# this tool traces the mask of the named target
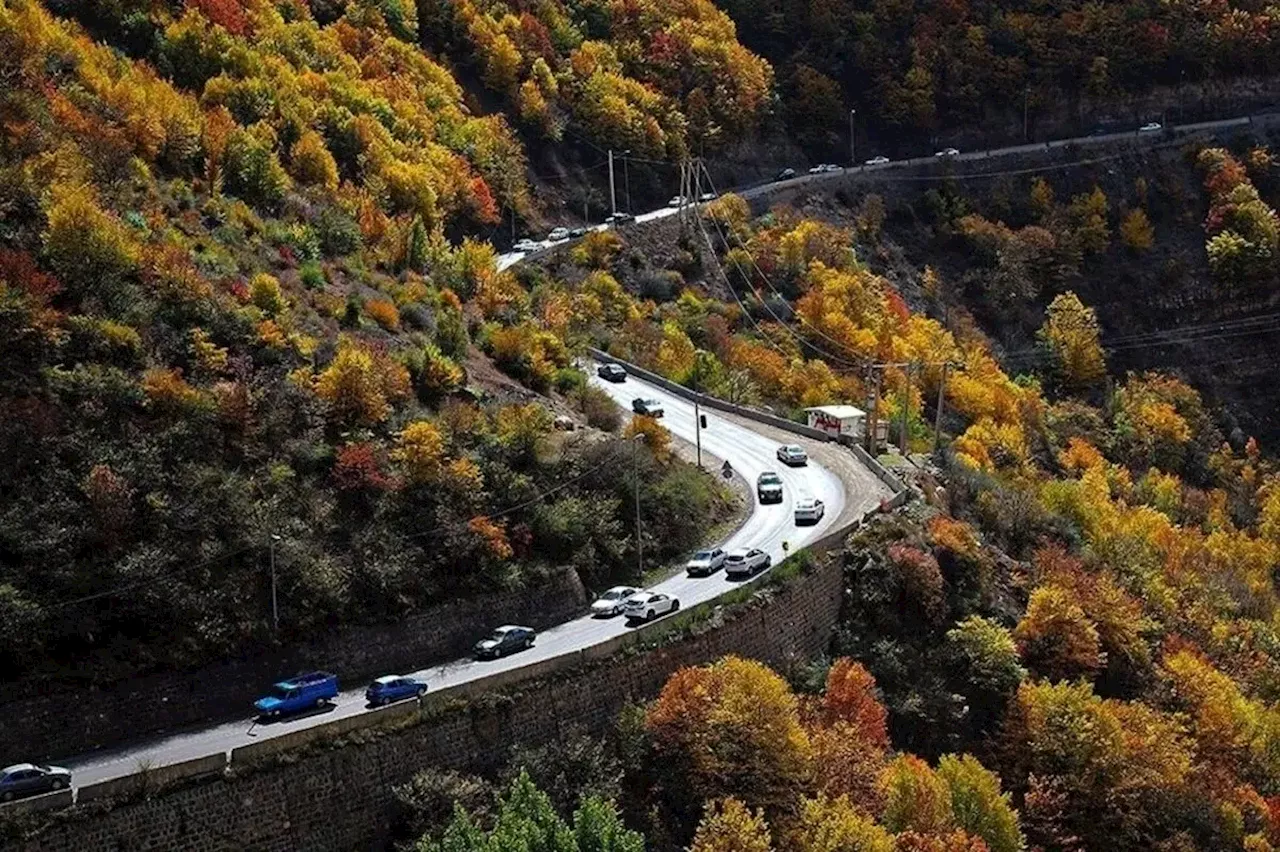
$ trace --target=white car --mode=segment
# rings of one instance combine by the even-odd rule
[[[660,400],[649,398],[635,398],[632,402],[632,407],[633,413],[656,418],[662,418],[664,415],[664,406]]]
[[[801,447],[797,445],[785,445],[778,448],[777,453],[777,459],[783,463],[792,466],[803,466],[807,464],[808,458],[806,451]]]
[[[514,243],[513,250],[517,252],[530,252],[538,250],[541,247],[540,244],[528,238],[523,238]]]
[[[728,555],[721,547],[695,552],[686,564],[686,570],[689,577],[708,576],[722,568]]]
[[[945,158],[957,157],[960,153],[958,149],[952,148],[945,148],[935,153],[934,157]]]
[[[618,586],[605,591],[591,606],[591,612],[594,617],[611,617],[621,614],[628,599],[639,592],[638,588],[627,586]]]
[[[1139,133],[1157,132],[1162,130],[1162,124],[1155,122],[1150,122],[1139,128]]]
[[[796,524],[816,524],[822,519],[825,513],[825,506],[821,500],[814,498],[805,498],[798,501],[795,505],[794,514]]]
[[[638,592],[627,599],[623,611],[628,621],[649,621],[661,616],[674,612],[680,608],[678,599],[670,595],[646,590]]]
[[[890,163],[890,159],[884,156],[878,156],[865,161],[865,165],[870,166],[876,166]]]
[[[771,556],[756,548],[742,548],[730,552],[725,561],[725,573],[727,578],[748,578],[760,571],[768,568],[771,564]]]
[[[570,235],[569,229],[565,227],[558,227],[553,229],[548,236],[548,241],[556,242],[568,239]]]
[[[677,208],[684,204],[688,204],[688,199],[681,195],[676,195],[669,200],[667,206],[673,208]]]
[[[839,165],[827,163],[829,164],[820,164],[808,170],[809,174],[818,174],[838,172],[842,170]]]
[[[715,200],[719,195],[715,192],[704,192],[699,197],[699,201],[703,203],[708,202]]]

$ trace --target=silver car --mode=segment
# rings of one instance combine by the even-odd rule
[[[754,548],[743,548],[731,552],[728,556],[725,563],[725,575],[731,579],[744,579],[770,567],[771,563],[771,557],[760,549]]]
[[[950,158],[958,156],[960,153],[958,149],[952,148],[945,148],[935,153],[934,157],[943,158]]]
[[[865,165],[870,166],[876,166],[890,163],[890,159],[884,156],[878,156],[865,161]]]
[[[23,763],[9,766],[0,771],[0,801],[11,801],[15,799],[55,791],[69,787],[71,783],[71,771],[66,768]]]
[[[679,602],[677,598],[668,594],[649,591],[641,591],[628,598],[625,605],[624,613],[628,621],[649,621],[661,616],[674,612],[679,609]]]
[[[564,227],[557,227],[548,234],[548,240],[555,242],[561,241],[569,238],[570,234],[569,229]]]
[[[825,507],[821,499],[811,498],[806,498],[796,501],[794,512],[795,521],[798,526],[804,524],[816,524],[822,519],[825,513]]]
[[[720,548],[716,548],[695,552],[686,565],[686,570],[689,577],[708,576],[723,568],[727,556],[726,552]]]
[[[783,445],[777,451],[777,459],[781,462],[790,466],[803,466],[807,464],[808,458],[806,451],[798,445]]]
[[[621,614],[624,610],[626,601],[641,590],[634,587],[626,586],[618,586],[610,589],[603,593],[591,606],[592,615],[598,617],[611,617]]]

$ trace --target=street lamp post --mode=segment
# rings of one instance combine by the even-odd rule
[[[278,616],[277,577],[275,566],[275,548],[277,543],[281,540],[280,536],[273,533],[270,537],[270,562],[271,584],[271,596],[273,623],[273,630],[277,632],[279,627]]]
[[[631,152],[629,149],[622,152],[624,171],[624,181],[626,200],[626,210],[629,214],[632,210],[629,180],[629,162],[628,157]]]
[[[1029,85],[1024,86],[1024,141],[1028,141],[1029,137],[1028,109],[1029,101]]]
[[[856,167],[857,163],[856,152],[855,123],[856,109],[850,109],[850,145],[851,167]]]
[[[643,577],[643,548],[641,534],[640,480],[638,447],[640,442],[644,441],[646,436],[641,432],[632,437],[635,489],[636,520],[635,532],[637,551],[637,562],[639,577]]]

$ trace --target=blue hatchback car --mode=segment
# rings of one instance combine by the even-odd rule
[[[369,686],[366,691],[366,698],[369,704],[376,706],[382,705],[409,698],[419,697],[427,692],[427,683],[413,677],[393,675],[376,678]]]

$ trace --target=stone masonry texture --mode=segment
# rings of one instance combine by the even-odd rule
[[[273,650],[192,671],[154,674],[111,685],[7,683],[0,696],[0,766],[23,761],[53,761],[151,733],[245,716],[252,701],[280,677],[318,668],[334,671],[345,684],[399,669],[411,669],[464,655],[479,634],[499,623],[516,622],[542,628],[564,621],[586,608],[587,594],[576,572],[565,567],[539,588],[452,601],[393,624],[357,626],[324,636],[313,642]]]
[[[421,724],[366,742],[300,756],[295,762],[267,767],[239,778],[217,779],[166,792],[136,803],[119,803],[106,813],[58,818],[32,838],[12,845],[22,852],[41,850],[191,850],[198,852],[385,849],[394,803],[391,788],[429,765],[481,772],[499,767],[516,742],[534,745],[553,741],[575,726],[594,732],[606,730],[626,704],[653,699],[671,674],[681,667],[704,664],[728,654],[758,659],[783,672],[826,651],[839,615],[842,591],[841,559],[822,559],[812,571],[773,593],[772,600],[730,612],[724,623],[658,648],[619,655],[515,689],[512,693],[446,710]]]

